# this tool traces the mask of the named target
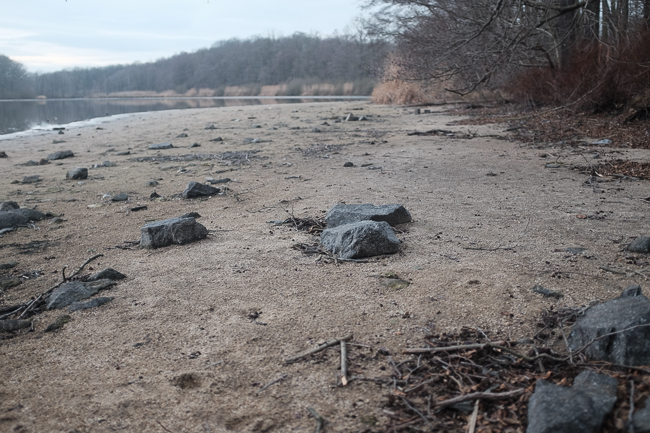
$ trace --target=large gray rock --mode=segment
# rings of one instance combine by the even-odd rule
[[[541,379],[537,381],[535,391],[530,399],[528,409],[528,422],[527,433],[600,433],[604,417],[611,411],[616,401],[617,380],[609,376],[585,370],[576,377],[571,388],[556,385]]]
[[[355,222],[370,220],[371,221],[384,221],[393,226],[400,224],[411,222],[411,215],[402,205],[396,204],[376,206],[371,204],[344,204],[340,203],[335,205],[327,212],[326,221],[328,228],[333,228],[338,226]]]
[[[76,180],[87,179],[88,177],[88,168],[77,167],[70,170],[66,173],[66,179],[71,179]]]
[[[52,292],[49,298],[47,306],[47,310],[58,309],[64,308],[76,302],[90,298],[100,291],[108,288],[116,284],[115,282],[107,279],[85,282],[75,281],[71,281],[64,284]]]
[[[23,177],[21,183],[24,184],[32,184],[36,183],[41,182],[42,179],[41,179],[40,175],[32,175]]]
[[[0,212],[0,230],[5,229],[24,226],[28,224],[29,220],[25,217],[19,214],[12,212],[4,211],[6,212]]]
[[[8,202],[4,202],[0,203],[0,211],[9,211],[17,209],[21,208],[20,207],[16,202],[12,201],[6,201]]]
[[[173,145],[170,143],[156,143],[158,144],[153,144],[149,146],[149,149],[156,150],[160,150],[169,149],[173,148]]]
[[[396,253],[399,248],[399,241],[390,225],[384,221],[377,222],[373,221],[362,221],[326,229],[322,232],[320,242],[322,246],[336,254],[343,259],[352,259],[379,255]]]
[[[619,298],[599,304],[587,310],[585,314],[576,321],[569,337],[569,348],[574,351],[580,349],[589,343],[584,352],[591,360],[603,360],[618,364],[637,366],[650,364],[650,299],[643,295],[639,286],[634,285],[627,288]],[[618,332],[603,338],[603,335]]]
[[[141,228],[141,237],[140,246],[144,248],[156,248],[163,247],[174,244],[185,244],[206,238],[209,231],[193,218],[173,218],[147,224]]]
[[[15,209],[8,212],[22,216],[28,220],[33,221],[39,221],[45,219],[47,216],[43,213],[34,209],[22,208],[18,209]]]
[[[191,181],[181,195],[185,198],[192,198],[204,196],[209,196],[214,195],[220,193],[221,189],[207,185]]]
[[[650,237],[643,236],[637,238],[632,242],[631,242],[627,248],[627,251],[635,253],[650,253]]]
[[[50,160],[58,160],[67,158],[74,157],[74,153],[70,150],[66,150],[62,151],[58,151],[48,155],[47,159]]]

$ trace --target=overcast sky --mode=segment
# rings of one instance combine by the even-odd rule
[[[355,18],[361,14],[361,0],[66,0],[0,0],[0,53],[23,64],[30,72],[46,72],[75,67],[103,66],[113,64],[151,61],[185,51],[189,52],[208,47],[217,41],[238,37],[245,38],[257,35],[289,36],[295,32],[314,33],[327,36],[353,25]]]

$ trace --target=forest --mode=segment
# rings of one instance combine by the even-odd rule
[[[155,94],[197,96],[246,96],[265,95],[269,96],[328,95],[370,95],[376,80],[363,65],[387,49],[388,43],[366,41],[363,37],[343,36],[322,37],[297,33],[288,37],[256,37],[243,40],[235,39],[215,43],[211,47],[188,53],[182,53],[152,62],[89,68],[77,68],[49,73],[31,74],[20,64],[0,54],[0,99],[37,97],[58,98],[110,96],[151,96]]]

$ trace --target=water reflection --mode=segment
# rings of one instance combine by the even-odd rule
[[[335,97],[317,97],[307,99],[285,98],[135,98],[123,99],[117,98],[95,99],[63,99],[41,100],[0,100],[0,134],[7,134],[15,132],[28,130],[37,127],[46,127],[53,124],[59,125],[101,117],[119,114],[177,109],[221,107],[289,103],[296,103],[340,100],[361,98]]]

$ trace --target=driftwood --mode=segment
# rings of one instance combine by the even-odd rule
[[[348,341],[353,338],[353,334],[349,334],[344,337],[330,340],[323,344],[315,348],[301,353],[292,357],[285,359],[285,363],[289,364],[297,361],[307,356],[320,352],[328,347],[333,346],[342,342],[343,341]]]

